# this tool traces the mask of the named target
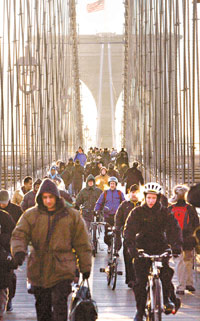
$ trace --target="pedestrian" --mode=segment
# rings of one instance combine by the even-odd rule
[[[23,212],[27,209],[31,207],[35,206],[35,198],[40,185],[42,181],[41,179],[37,179],[34,183],[33,185],[33,189],[27,193],[26,194],[23,199],[22,203],[21,204],[21,208]]]
[[[70,195],[72,195],[72,173],[74,166],[73,158],[71,156],[68,161],[68,163],[65,167],[65,169],[63,173],[62,172],[61,177],[63,180],[65,185],[65,189],[69,191]]]
[[[31,176],[26,176],[23,181],[23,186],[16,190],[13,195],[12,199],[12,203],[16,204],[20,206],[23,199],[24,195],[32,189],[32,183],[33,181]]]
[[[0,190],[0,210],[3,210],[9,213],[12,218],[16,224],[19,219],[21,216],[23,211],[22,210],[20,206],[15,204],[12,202],[10,200],[9,192],[6,190]]]
[[[8,298],[8,289],[10,281],[10,279],[12,276],[12,272],[16,267],[15,263],[11,256],[9,252],[7,252],[0,244],[0,321],[3,321],[3,315],[6,309]]]
[[[114,169],[114,164],[113,163],[109,163],[108,166],[108,173],[107,171],[108,176],[111,176],[109,177],[113,176],[117,178],[120,183],[121,179],[118,171]]]
[[[177,288],[176,293],[183,296],[186,290],[193,292],[195,291],[193,279],[193,271],[194,253],[194,249],[196,245],[196,240],[193,234],[195,230],[199,225],[199,219],[196,210],[193,206],[189,204],[185,201],[188,190],[186,186],[182,185],[178,185],[174,187],[174,194],[170,202],[172,205],[168,207],[168,212],[172,214],[177,220],[182,230],[183,236],[183,249],[180,256],[174,259],[175,265],[175,274],[178,280],[178,284]]]
[[[90,229],[91,222],[93,221],[94,217],[94,209],[96,202],[100,196],[102,192],[102,190],[97,187],[96,188],[95,180],[94,176],[91,174],[87,177],[86,182],[86,187],[81,190],[78,194],[76,198],[75,204],[75,208],[79,210],[81,205],[82,209],[81,207],[82,216],[86,223],[88,230]]]
[[[101,155],[104,166],[107,168],[109,163],[110,163],[111,159],[110,153],[108,149],[109,148],[104,148],[102,155]]]
[[[1,190],[0,193],[0,210],[6,211],[12,218],[13,220],[11,224],[11,229],[9,235],[9,242],[10,240],[11,232],[14,228],[16,224],[22,214],[22,210],[21,207],[11,202],[9,194],[7,190]],[[9,276],[8,289],[9,287],[8,296],[8,300],[6,308],[7,311],[13,311],[12,300],[14,298],[16,290],[17,278],[17,277],[13,270],[12,271],[10,270]],[[13,221],[15,223],[14,225],[13,225]]]
[[[75,198],[78,193],[79,193],[82,188],[82,186],[84,178],[84,168],[80,165],[80,161],[77,159],[76,159],[74,168],[72,170],[72,193]]]
[[[58,174],[56,165],[52,165],[50,168],[50,169],[47,176],[49,178],[52,180],[58,185],[63,183],[64,186],[64,182],[63,181]]]
[[[44,321],[51,320],[58,321],[67,321],[67,298],[71,291],[71,284],[75,276],[77,258],[80,270],[83,275],[83,279],[89,278],[91,266],[91,247],[86,226],[78,211],[74,209],[66,207],[63,200],[60,196],[59,191],[55,183],[49,179],[45,179],[40,186],[36,198],[36,206],[25,211],[13,232],[11,242],[11,251],[16,263],[22,265],[26,255],[29,242],[33,243],[31,251],[28,257],[27,270],[28,281],[31,285],[31,292],[35,295],[36,305],[37,321]]]
[[[115,215],[116,240],[116,250],[119,251],[121,247],[122,244],[121,239],[121,233],[123,237],[123,231],[125,224],[127,218],[129,214],[135,207],[140,205],[140,203],[138,199],[139,187],[139,186],[135,184],[130,187],[129,192],[129,200],[124,200],[119,206]],[[129,288],[133,288],[135,281],[135,272],[133,268],[132,259],[129,254],[126,244],[123,241],[123,252],[125,267],[125,271],[126,273],[125,278],[125,282],[128,286]]]
[[[144,180],[141,171],[137,168],[139,164],[137,161],[134,161],[132,167],[128,169],[127,170],[123,176],[123,183],[126,182],[126,194],[128,193],[128,189],[129,189],[131,185],[135,184],[140,185],[138,184],[144,185]]]
[[[77,152],[74,158],[74,162],[77,160],[79,160],[81,166],[84,168],[85,164],[87,160],[87,157],[84,152],[82,147],[80,145]]]
[[[98,187],[103,191],[108,189],[109,188],[108,184],[109,176],[108,177],[106,166],[105,168],[104,166],[100,168],[100,174],[95,177],[95,182],[97,187]]]
[[[111,250],[110,245],[111,247],[111,236],[108,234],[109,230],[109,226],[114,226],[114,217],[117,210],[121,202],[125,200],[124,195],[120,190],[117,190],[117,187],[118,181],[116,177],[109,177],[108,183],[110,188],[102,193],[96,203],[94,210],[98,213],[100,213],[103,209],[104,213],[104,221],[109,224],[105,226],[105,232],[104,241],[108,246],[108,252],[109,254]]]
[[[124,230],[124,240],[132,259],[134,259],[134,267],[136,275],[136,282],[133,288],[135,295],[137,311],[135,316],[134,321],[142,321],[145,314],[145,310],[147,297],[147,290],[146,288],[151,261],[150,259],[140,258],[137,249],[143,249],[146,254],[153,255],[157,255],[162,254],[165,250],[169,248],[169,243],[172,247],[173,254],[176,255],[181,253],[182,239],[182,233],[178,223],[173,215],[168,214],[167,209],[161,206],[160,197],[162,190],[161,186],[155,182],[145,184],[144,191],[145,200],[144,204],[133,209],[127,219]],[[164,306],[164,312],[167,314],[171,313],[175,308],[176,313],[180,306],[180,299],[176,298],[172,281],[173,273],[173,269],[169,267],[168,259],[163,260],[163,266],[160,270],[160,277],[162,282]]]

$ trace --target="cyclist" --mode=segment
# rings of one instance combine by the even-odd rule
[[[121,230],[122,232],[127,218],[131,210],[136,207],[140,205],[140,203],[138,200],[139,186],[135,184],[130,187],[129,192],[129,200],[126,200],[121,203],[116,212],[115,217],[116,239],[116,251],[119,251],[121,247]],[[132,260],[128,252],[127,248],[125,244],[123,244],[123,253],[125,265],[126,274],[126,278],[125,283],[128,284],[128,287],[132,288],[134,284],[135,280],[135,275],[132,263]]]
[[[138,258],[138,249],[144,249],[145,252],[151,255],[157,255],[161,254],[171,245],[173,254],[177,255],[181,253],[182,239],[182,233],[178,223],[174,216],[168,213],[166,208],[162,207],[160,200],[162,189],[158,183],[151,182],[144,185],[144,192],[145,200],[144,204],[133,209],[127,219],[124,231],[124,239],[130,255],[134,259],[134,265],[136,276],[136,282],[134,289],[137,311],[134,321],[142,321],[144,316],[147,296],[146,284],[147,284],[149,270],[151,263],[150,259]],[[175,309],[175,313],[180,308],[180,299],[176,298],[173,285],[172,283],[173,271],[169,266],[168,259],[164,259],[163,266],[160,271],[160,276],[163,287],[163,295],[166,315],[170,313]]]
[[[93,221],[93,217],[94,209],[95,204],[102,192],[102,190],[95,185],[95,177],[91,174],[87,177],[86,182],[86,187],[81,190],[78,194],[76,198],[75,204],[75,208],[79,210],[79,209],[82,204],[82,215],[84,220],[85,220],[88,230],[90,229],[91,222]]]
[[[101,194],[95,206],[95,211],[99,212],[104,209],[104,218],[105,222],[109,224],[110,226],[114,226],[114,216],[121,202],[125,200],[124,195],[120,190],[117,190],[117,187],[118,181],[116,177],[109,177],[108,182],[110,189],[109,189]],[[105,228],[105,232],[104,241],[108,246],[108,253],[110,253],[111,240],[111,236],[108,235],[108,227],[106,224]]]

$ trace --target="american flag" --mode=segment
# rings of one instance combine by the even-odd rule
[[[98,1],[91,3],[87,4],[87,9],[88,13],[94,12],[102,10],[104,10],[104,0],[98,0]]]

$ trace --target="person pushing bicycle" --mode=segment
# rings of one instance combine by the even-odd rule
[[[162,207],[160,200],[162,188],[158,183],[151,182],[144,185],[144,193],[145,199],[144,204],[133,209],[130,213],[125,224],[124,233],[124,241],[128,249],[131,258],[134,259],[134,266],[136,277],[136,282],[133,288],[135,295],[137,311],[135,316],[134,321],[143,321],[143,317],[145,313],[147,294],[146,288],[151,261],[150,259],[140,258],[139,257],[138,249],[142,249],[150,255],[160,255],[171,246],[173,255],[176,256],[180,254],[183,240],[182,239],[182,233],[177,221],[172,215],[168,213],[166,208]],[[165,258],[163,262],[163,266],[160,270],[160,278],[162,282],[164,305],[164,310],[166,314],[168,314],[175,310],[175,314],[180,307],[181,303],[175,294],[172,279],[174,271],[170,268],[168,263],[169,259]]]

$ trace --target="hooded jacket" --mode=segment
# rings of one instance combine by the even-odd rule
[[[178,200],[176,203],[169,207],[168,208],[168,212],[174,215],[174,211],[175,209],[180,210],[178,209],[184,207],[186,208],[186,212],[188,215],[189,222],[185,227],[184,226],[182,231],[183,237],[183,249],[186,250],[191,250],[195,247],[196,243],[195,236],[194,238],[193,234],[195,230],[199,225],[199,220],[198,215],[195,208],[187,203],[186,202],[185,200]]]
[[[104,207],[104,217],[107,218],[114,215],[116,212],[121,202],[125,200],[124,195],[122,192],[117,190],[118,189],[113,190],[109,189],[101,194],[95,206],[95,211],[99,211],[103,209]],[[105,194],[106,192],[106,196],[105,198]],[[106,211],[105,209],[106,207]]]
[[[179,225],[177,221],[174,216],[168,213],[166,208],[163,208],[159,202],[155,202],[157,203],[151,208],[148,207],[147,204],[134,208],[129,215],[126,221],[124,231],[124,240],[127,247],[132,258],[135,256],[136,250],[137,248],[142,249],[146,252],[150,254],[161,254],[170,244],[173,249],[181,250],[182,242],[182,233]]]
[[[109,188],[108,183],[109,176],[108,176],[106,167],[101,167],[100,171],[100,175],[96,176],[95,179],[96,186],[100,188],[103,191],[108,189]],[[106,170],[106,174],[103,177],[102,172],[103,169]]]
[[[66,207],[63,199],[60,198],[59,192],[55,184],[49,179],[45,179],[39,189],[36,198],[37,205],[24,212],[19,221],[12,235],[11,244],[11,249],[13,256],[18,252],[22,252],[26,253],[28,244],[31,242],[32,246],[31,252],[28,257],[27,270],[27,275],[30,283],[34,286],[40,286],[46,288],[51,287],[63,280],[73,280],[75,276],[76,264],[76,254],[79,259],[80,273],[89,272],[91,268],[91,247],[86,227],[78,211]],[[56,210],[52,212],[48,212],[47,208],[43,205],[42,196],[45,192],[50,193],[56,196]]]
[[[102,190],[100,188],[96,187],[95,180],[94,176],[91,174],[87,177],[86,182],[86,187],[81,190],[77,196],[75,204],[75,208],[79,209],[79,208],[82,204],[82,209],[83,217],[88,220],[91,221],[93,220],[93,213],[96,202],[101,194],[102,192]],[[88,186],[88,181],[90,181],[91,179],[94,183],[92,187]]]

